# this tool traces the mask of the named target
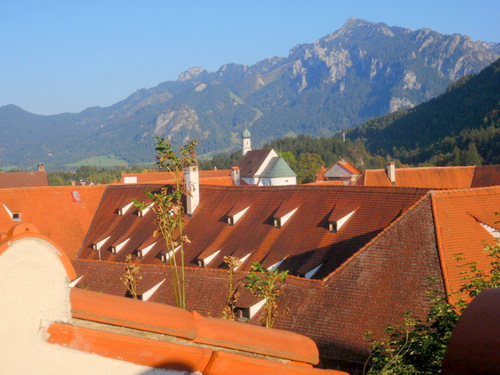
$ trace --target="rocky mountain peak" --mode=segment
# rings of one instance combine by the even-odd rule
[[[185,81],[196,78],[198,77],[204,73],[208,73],[206,70],[200,67],[192,67],[183,72],[179,73],[178,78],[179,81]]]

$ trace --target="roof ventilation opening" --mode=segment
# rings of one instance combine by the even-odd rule
[[[357,210],[354,210],[346,215],[339,218],[338,219],[333,216],[335,212],[331,215],[328,223],[329,227],[329,231],[333,233],[337,233],[340,229],[349,219],[355,212]]]
[[[246,261],[251,254],[251,252],[249,253],[242,258],[240,260],[240,265],[234,268],[235,271]]]
[[[307,279],[308,279],[312,278],[321,267],[324,264],[321,264],[319,265],[313,269],[306,273],[304,277]]]
[[[119,216],[122,216],[133,206],[134,202],[130,202],[130,203],[124,206],[119,208],[117,212]]]
[[[207,266],[220,252],[220,249],[209,256],[205,258],[201,259],[198,259],[198,264],[200,268],[203,268]]]
[[[149,251],[153,248],[156,243],[156,242],[142,249],[138,249],[137,251],[137,255],[139,259],[141,259],[145,256],[146,256]]]
[[[129,237],[128,239],[127,239],[121,243],[117,245],[113,245],[111,248],[112,253],[115,254],[116,254],[127,244],[130,239]]]
[[[260,310],[264,305],[266,303],[266,299],[264,299],[249,307],[237,307],[235,308],[235,312],[239,321],[248,321],[254,317]]]
[[[269,267],[268,266],[268,271],[270,272],[274,272],[283,262],[286,259],[283,259],[278,262]]]
[[[233,209],[228,213],[227,217],[227,221],[228,225],[234,225],[247,211],[250,207],[251,206],[249,206],[242,210],[237,209]]]
[[[6,205],[2,203],[6,211],[13,221],[21,221],[21,213],[19,212],[12,212]]]
[[[487,230],[494,238],[499,239],[500,237],[500,230],[499,230],[484,223],[480,222],[479,222],[483,228]]]
[[[69,287],[72,288],[76,286],[84,276],[85,275],[83,275],[79,277],[68,284]]]
[[[291,218],[293,214],[297,211],[298,207],[294,209],[283,215],[282,215],[277,212],[274,217],[273,219],[274,227],[279,229],[280,228],[285,225],[286,222]]]
[[[145,216],[150,210],[153,205],[153,203],[151,203],[143,209],[138,209],[137,214],[139,218],[141,218]]]
[[[173,255],[179,250],[181,246],[179,246],[172,250],[166,253],[161,255],[161,259],[162,263],[164,263],[168,262]]]
[[[146,301],[150,299],[151,297],[165,281],[167,279],[163,279],[160,283],[157,284],[147,291],[142,295],[142,301]]]
[[[111,236],[109,236],[104,239],[98,242],[93,244],[92,247],[94,251],[99,251],[101,250],[103,246],[110,237]]]

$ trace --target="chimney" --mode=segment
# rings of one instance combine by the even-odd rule
[[[396,183],[395,162],[389,162],[387,165],[387,174],[390,181],[392,185],[395,185]]]
[[[231,177],[233,181],[233,184],[236,186],[240,185],[240,169],[238,166],[234,166],[231,170]]]
[[[199,174],[198,165],[194,165],[187,168],[184,173],[184,178],[186,189],[186,214],[190,216],[192,215],[198,206],[200,201],[199,184]]]
[[[45,171],[44,163],[42,162],[40,162],[36,165],[38,165],[38,171]]]

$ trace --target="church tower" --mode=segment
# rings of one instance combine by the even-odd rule
[[[247,128],[246,127],[242,135],[242,153],[244,156],[247,152],[252,150],[251,145],[251,134]]]

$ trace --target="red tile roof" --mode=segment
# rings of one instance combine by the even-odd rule
[[[28,262],[20,263],[27,267],[21,270],[15,267],[3,267],[2,274],[19,281],[17,274],[29,274],[35,270],[41,273],[39,265],[29,261],[30,251],[36,251],[52,259],[55,254],[66,272],[66,277],[62,277],[64,272],[45,286],[59,290],[48,299],[47,305],[30,305],[30,299],[15,298],[16,308],[30,310],[31,314],[21,316],[16,326],[23,334],[16,338],[16,345],[33,345],[30,329],[37,329],[36,338],[41,337],[50,344],[152,367],[192,372],[197,371],[207,375],[224,375],[234,373],[235,369],[240,373],[311,375],[348,375],[340,371],[316,369],[311,366],[318,363],[318,350],[313,341],[307,337],[294,333],[223,320],[203,317],[198,314],[162,304],[141,301],[75,288],[71,289],[67,284],[67,278],[75,279],[76,274],[69,260],[52,242],[40,234],[32,224],[20,223],[10,228],[8,233],[0,236],[0,256],[18,241],[23,241],[24,247],[17,247],[16,251],[21,253]],[[60,316],[64,316],[61,322],[45,321],[50,316]],[[42,319],[44,323],[39,328],[32,324],[33,319]],[[25,285],[11,283],[10,287],[26,289]],[[52,303],[57,305],[56,312],[64,306],[60,313],[51,312]],[[54,246],[44,247],[40,244],[46,241]],[[64,356],[65,350],[60,350],[57,355]],[[70,306],[67,302],[67,291],[70,296]],[[22,353],[13,352],[18,356],[22,359]],[[26,331],[21,328],[22,324],[27,326]],[[66,312],[72,314],[67,317]]]
[[[198,261],[221,250],[212,260],[209,267],[222,267],[224,255],[240,256],[251,255],[241,266],[241,270],[248,270],[252,262],[257,261],[268,267],[284,259],[280,268],[287,269],[293,274],[302,275],[323,264],[314,277],[323,278],[334,270],[428,192],[422,189],[405,189],[323,186],[255,187],[251,186],[233,187],[203,186],[200,190],[200,205],[188,221],[184,232],[192,242],[185,248],[187,264],[198,265]],[[161,186],[131,185],[115,185],[109,187],[79,254],[79,259],[97,259],[117,261],[124,261],[126,255],[134,252],[144,243],[151,243],[155,216],[152,212],[139,219],[135,208],[120,217],[116,210],[134,199],[143,199],[146,188],[157,189]],[[328,219],[336,206],[342,206],[346,212],[357,210],[337,234],[329,231]],[[166,251],[164,241],[160,238],[157,246],[141,260],[134,258],[139,263],[160,263],[161,253]],[[295,212],[280,229],[274,228],[274,218],[290,212],[296,208]],[[234,210],[239,212],[248,207],[248,209],[235,225],[228,225],[227,216]],[[118,254],[111,253],[111,245],[120,243],[131,238]],[[109,237],[100,252],[93,251],[93,245]],[[287,212],[279,215],[284,206]]]
[[[318,351],[313,341],[303,336],[291,332],[283,331],[219,319],[202,317],[198,314],[163,304],[141,301],[75,288],[71,291],[72,316],[79,320],[75,325],[53,324],[49,329],[49,342],[61,344],[77,349],[155,367],[164,360],[163,367],[173,368],[167,359],[173,355],[178,365],[183,364],[181,370],[199,371],[205,374],[221,374],[232,373],[235,364],[239,364],[238,371],[245,369],[260,369],[259,373],[268,374],[344,374],[340,372],[315,369],[310,366],[318,363]],[[153,333],[157,336],[135,335],[130,331],[124,331],[114,327],[120,327]],[[95,326],[78,323],[82,321],[95,322],[109,327]]]
[[[10,188],[29,187],[44,186],[48,186],[48,179],[46,171],[34,171],[30,172],[14,172],[0,173],[0,188]]]
[[[77,187],[66,186],[50,187],[39,187],[8,189],[0,189],[0,231],[6,232],[15,221],[7,209],[13,214],[19,214],[19,221],[32,223],[39,229],[40,233],[54,241],[60,246],[71,259],[76,258],[79,249],[92,221],[106,187],[104,184],[99,186]]]
[[[477,167],[472,166],[468,167],[433,167],[411,168],[395,168],[396,177],[395,186],[404,187],[413,187],[433,189],[446,189],[467,188],[471,187],[475,169]],[[357,181],[357,185],[370,186],[393,186],[388,177],[385,169],[378,169],[374,170],[365,170]]]
[[[361,171],[355,167],[355,166],[348,162],[347,162],[340,161],[336,163],[348,171],[353,174],[361,174]]]
[[[169,184],[175,181],[173,174],[170,172],[144,172],[140,173],[123,173],[119,183],[123,185],[125,178],[136,178],[138,184],[157,183]],[[234,185],[230,175],[231,170],[199,170],[199,178],[200,184],[205,185],[234,186]]]
[[[380,334],[386,324],[398,322],[404,312],[411,310],[420,315],[425,314],[428,303],[425,291],[428,287],[427,278],[431,276],[440,277],[441,273],[433,223],[430,199],[426,196],[389,225],[326,278],[322,280],[311,280],[290,276],[286,279],[285,294],[278,301],[280,314],[276,322],[276,327],[306,335],[316,342],[324,365],[337,367],[340,363],[343,370],[361,371],[370,345],[364,340],[364,333],[370,330]],[[228,282],[225,270],[190,267],[186,268],[187,307],[207,316],[220,317],[227,295]],[[80,283],[82,287],[123,296],[127,293],[119,278],[124,272],[124,263],[89,260],[74,260],[77,273],[84,276]],[[139,295],[163,280],[167,280],[154,294],[151,300],[174,305],[169,266],[141,264],[140,272]],[[258,301],[244,297],[237,302],[237,307],[248,307]],[[237,270],[236,280],[244,280],[246,273]],[[259,323],[259,315],[251,319],[251,323]],[[442,283],[435,288],[443,290]]]
[[[479,166],[476,166],[474,176],[471,187],[481,187],[496,186],[500,186],[500,165],[483,165]]]
[[[445,283],[448,292],[457,291],[463,282],[461,272],[465,269],[458,267],[458,263],[453,256],[462,252],[465,262],[477,261],[480,269],[489,270],[491,259],[483,252],[484,242],[491,243],[495,237],[485,228],[487,226],[500,232],[500,217],[494,213],[500,211],[500,187],[483,188],[451,191],[436,191],[431,193],[435,224]]]
[[[315,182],[326,181],[327,179],[324,175],[324,173],[328,170],[322,165],[314,180]]]

